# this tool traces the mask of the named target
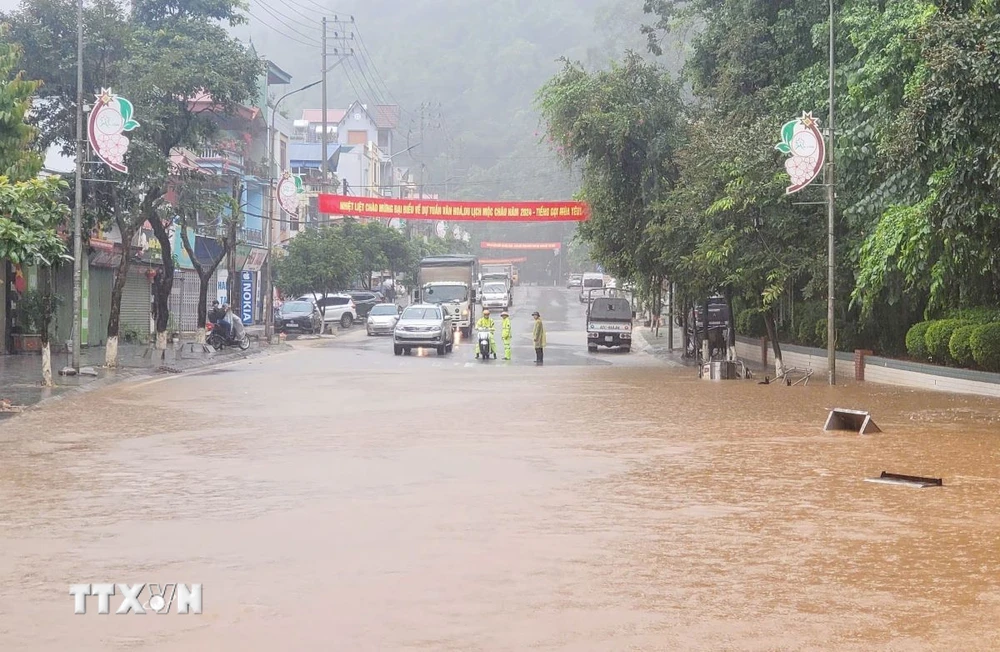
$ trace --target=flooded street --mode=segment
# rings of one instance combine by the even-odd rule
[[[324,650],[988,650],[1000,649],[1000,402],[868,385],[788,387],[739,382],[711,383],[643,352],[586,354],[582,309],[571,291],[527,287],[517,295],[515,364],[475,362],[466,342],[450,356],[395,356],[389,341],[355,332],[332,341],[302,342],[295,351],[189,375],[126,383],[67,398],[0,424],[0,650],[282,650],[311,647]],[[101,616],[92,597],[86,615],[74,615],[69,584],[197,582],[204,586],[203,615]],[[828,407],[870,409],[883,434],[822,433]],[[530,365],[530,311],[539,308],[550,332],[545,367]],[[883,471],[944,478],[944,488],[921,489],[865,483]]]

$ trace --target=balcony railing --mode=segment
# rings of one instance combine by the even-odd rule
[[[257,245],[264,245],[264,235],[262,230],[256,229],[249,229],[243,228],[240,233],[241,238],[246,244]]]
[[[199,151],[199,159],[215,161],[219,161],[225,164],[238,166],[242,168],[244,165],[244,157],[238,153],[208,148]]]

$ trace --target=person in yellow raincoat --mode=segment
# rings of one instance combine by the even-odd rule
[[[511,352],[512,330],[509,314],[506,310],[501,313],[501,336],[504,347],[504,360],[511,360]]]
[[[488,330],[490,334],[490,353],[493,358],[496,358],[496,354],[495,339],[493,335],[495,328],[495,324],[490,315],[490,311],[487,309],[483,309],[481,318],[475,323],[475,331],[484,330]],[[477,346],[475,358],[479,358],[479,352]]]

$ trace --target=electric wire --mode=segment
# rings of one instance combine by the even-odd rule
[[[309,42],[293,37],[271,25],[269,29],[275,33],[294,42],[310,47],[320,47],[320,43],[316,41]],[[247,12],[250,16],[261,23],[270,25],[269,21],[263,19],[248,9]]]
[[[320,46],[321,42],[317,36],[310,34],[301,31],[302,26],[293,24],[287,21],[260,0],[252,0],[252,3],[267,14],[273,19],[298,36],[311,41]],[[309,29],[319,29],[314,27],[306,27]],[[274,29],[273,23],[268,28]]]

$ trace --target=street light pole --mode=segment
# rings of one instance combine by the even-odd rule
[[[834,114],[835,55],[834,30],[834,0],[829,0],[829,104],[828,125],[829,133],[827,159],[828,256],[828,309],[827,324],[829,385],[836,385],[836,348],[835,305],[835,173],[834,164],[834,139],[835,135]]]
[[[72,330],[72,367],[78,372],[80,368],[80,362],[82,343],[82,258],[83,254],[82,239],[82,208],[83,200],[82,186],[84,159],[87,153],[86,140],[84,136],[83,79],[83,0],[77,0],[77,64],[76,115],[76,165],[74,219],[73,229],[74,249],[73,321]]]
[[[274,104],[271,110],[271,117],[266,146],[266,154],[268,181],[268,189],[266,243],[267,255],[265,260],[266,271],[263,275],[263,281],[265,304],[265,338],[269,343],[273,333],[273,290],[271,286],[272,238],[272,231],[274,223],[274,185],[275,179],[274,140],[276,136],[275,119],[280,104],[289,96],[304,91],[325,81],[321,79],[287,93],[279,98]],[[324,161],[326,152],[324,150],[323,155]]]

